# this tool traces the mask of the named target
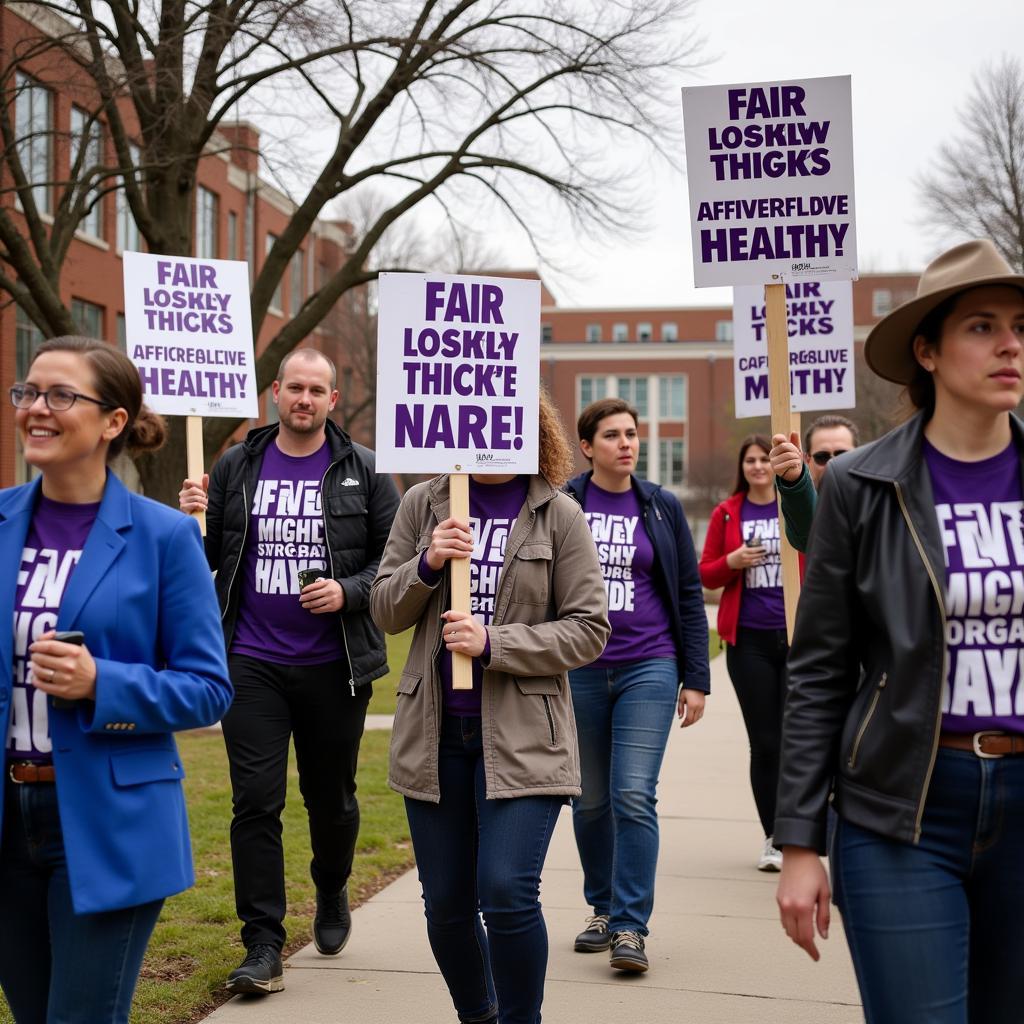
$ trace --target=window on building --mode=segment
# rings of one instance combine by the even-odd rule
[[[542,324],[541,331],[541,338],[542,342],[549,343],[553,341],[553,326],[550,324]]]
[[[87,301],[73,298],[70,312],[77,331],[81,334],[97,339],[103,339],[103,307]]]
[[[607,396],[607,378],[603,376],[598,377],[582,376],[577,378],[579,393],[579,409],[581,410],[591,403]]]
[[[662,486],[679,488],[685,483],[685,441],[681,439],[661,439],[659,443],[659,482]]]
[[[602,328],[600,324],[588,324],[586,327],[586,341],[589,343],[597,343],[602,341]]]
[[[116,341],[118,348],[123,352],[127,353],[127,343],[126,320],[125,314],[119,312],[116,316],[116,333],[117,331]]]
[[[324,287],[329,279],[330,273],[327,264],[323,262],[317,262],[316,287],[318,291]]]
[[[887,289],[874,289],[872,292],[872,317],[879,318],[887,315],[893,310],[893,295],[891,290]]]
[[[612,342],[625,342],[629,340],[628,325],[624,323],[615,323],[612,327]]]
[[[270,304],[270,308],[279,314],[283,313],[283,280],[279,279],[275,288]],[[266,237],[265,254],[268,256],[277,240],[277,235],[268,233]]]
[[[141,236],[130,207],[125,189],[120,187],[117,192],[117,222],[116,245],[119,252],[141,250]],[[140,151],[136,145],[129,145],[129,151],[133,170],[138,166],[140,158]]]
[[[648,478],[648,441],[645,439],[640,439],[636,470],[636,475],[642,478]]]
[[[45,335],[34,323],[25,311],[17,306],[16,313],[15,358],[15,381],[22,382],[27,377],[32,355],[36,347],[44,341]],[[26,464],[21,453],[20,446],[16,446],[15,459],[15,482],[20,483],[26,482],[35,474]]]
[[[23,73],[16,72],[15,127],[18,155],[27,181],[33,184],[32,195],[37,208],[41,212],[51,213],[51,189],[49,184],[52,176],[53,153],[52,134],[52,96],[50,90]]]
[[[653,331],[652,324],[647,322],[642,322],[637,324],[637,340],[642,343],[652,342],[653,337]]]
[[[649,415],[648,394],[648,378],[644,376],[620,376],[617,380],[617,391],[618,397],[628,402],[636,408],[641,419],[647,419]]]
[[[232,260],[238,260],[238,217],[237,213],[233,211],[229,211],[227,217],[227,235],[226,239],[227,249],[225,258]]]
[[[264,403],[265,417],[267,424],[273,424],[279,422],[279,410],[273,399],[273,393],[272,388],[268,388],[264,394]]]
[[[195,253],[198,258],[213,259],[218,257],[217,233],[219,200],[217,194],[200,185],[197,187],[195,205]]]
[[[297,313],[305,297],[304,278],[303,274],[304,262],[304,252],[300,249],[295,252],[291,261],[291,281],[290,285],[291,299],[291,312],[293,316]]]
[[[715,326],[715,340],[719,342],[725,342],[730,343],[734,340],[733,324],[732,320],[718,320]]]
[[[659,420],[681,421],[686,419],[687,405],[687,376],[664,376],[659,383]]]
[[[102,164],[102,127],[96,120],[89,124],[89,114],[74,105],[71,112],[71,135],[72,149],[71,160],[79,165],[78,178],[88,174],[90,169]],[[79,223],[78,230],[87,235],[97,238],[102,238],[102,200],[96,197],[97,187],[90,188],[87,202],[94,203]]]
[[[679,340],[678,333],[678,325],[674,322],[664,322],[661,326],[661,340],[664,342],[675,342]]]

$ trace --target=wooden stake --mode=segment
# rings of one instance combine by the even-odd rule
[[[186,416],[186,425],[187,478],[191,480],[201,481],[205,470],[205,465],[203,445],[203,421],[201,416]],[[206,519],[205,510],[198,510],[191,513],[197,520],[204,537],[206,533]]]
[[[769,388],[772,433],[788,435],[795,429],[799,433],[799,414],[791,413],[791,404],[787,308],[784,284],[768,284],[765,288]],[[800,590],[799,561],[797,551],[789,544],[786,534],[779,495],[780,553],[788,638],[792,639]]]
[[[451,589],[451,610],[469,613],[471,609],[470,602],[470,577],[471,559],[454,558],[449,561]],[[468,474],[461,473],[449,475],[450,504],[449,513],[451,517],[465,521],[469,520],[469,479]],[[457,652],[452,652],[452,684],[454,690],[473,690],[472,659],[467,655]]]

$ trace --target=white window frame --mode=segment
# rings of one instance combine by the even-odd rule
[[[598,343],[602,341],[602,325],[598,323],[596,324],[592,323],[586,325],[586,332],[585,339],[587,343]]]
[[[658,413],[658,419],[662,422],[686,422],[688,413],[688,375],[684,374],[665,375],[659,380]],[[681,412],[677,414],[671,409],[672,393],[671,383],[680,380]]]
[[[637,409],[641,422],[650,420],[651,392],[650,378],[646,375],[616,374],[616,395],[624,400]],[[642,401],[637,398],[637,390],[642,381],[644,397]],[[627,387],[623,388],[625,382]],[[628,394],[623,392],[628,390]]]
[[[637,341],[641,343],[648,343],[653,341],[653,324],[649,322],[641,322],[637,324],[637,334],[636,332]]]
[[[731,343],[734,339],[734,326],[733,322],[730,318],[729,320],[717,320],[715,326],[715,340],[718,342]]]
[[[85,138],[86,128],[90,115],[82,109],[73,105],[70,118],[71,132],[71,158],[72,164],[77,160],[82,146],[87,146],[87,150],[81,169],[84,173],[92,166],[102,163],[103,132],[101,124],[94,120],[88,130],[88,138]],[[91,238],[103,240],[103,199],[97,199],[92,207],[79,222],[76,231]],[[90,196],[97,192],[98,188],[94,185],[89,191]]]
[[[678,324],[675,322],[663,322],[661,325],[661,338],[662,342],[677,342],[679,339]]]
[[[195,214],[194,247],[196,257],[202,259],[218,259],[218,235],[219,197],[216,193],[199,184],[196,189],[195,204]]]
[[[893,310],[893,293],[891,289],[872,289],[872,317],[879,318],[886,316]]]
[[[577,416],[588,405],[608,396],[608,381],[606,375],[598,375],[584,374],[576,376]],[[590,384],[591,396],[584,402],[583,394],[585,381]],[[595,394],[598,390],[601,394]]]
[[[20,161],[27,181],[33,185],[31,192],[39,213],[51,214],[54,148],[53,143],[53,95],[51,90],[30,76],[18,70],[15,76],[16,91],[15,102],[15,134]]]
[[[269,311],[279,316],[284,316],[283,300],[283,276],[278,281],[270,302]],[[269,232],[266,234],[265,247],[265,256],[268,256],[279,236]]]
[[[629,342],[629,333],[628,324],[624,323],[614,323],[612,326],[612,341],[616,343]]]
[[[116,209],[117,220],[115,245],[118,253],[126,251],[141,251],[142,245],[141,233],[135,220],[128,200],[125,188],[123,186],[117,190]],[[140,161],[140,150],[135,144],[129,144],[129,154],[132,165],[132,176]]]
[[[685,438],[661,438],[658,443],[659,484],[677,490],[685,489],[687,477],[687,447]],[[678,446],[679,459],[681,466],[681,479],[675,479],[671,471],[673,458],[673,446]]]

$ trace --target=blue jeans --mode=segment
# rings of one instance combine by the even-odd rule
[[[925,808],[919,846],[894,841],[839,819],[831,861],[833,883],[869,1024],[990,1024],[1023,1020],[1024,1005],[1024,756],[984,761],[970,752],[940,748]]]
[[[576,720],[582,772],[582,796],[573,802],[573,825],[584,874],[584,896],[597,914],[608,914],[610,932],[629,930],[648,935],[647,924],[653,908],[655,875],[659,843],[656,796],[658,778],[677,703],[678,677],[675,658],[653,658],[609,668],[582,668],[569,673]]]
[[[2,843],[0,847],[0,984],[18,1024],[125,1024],[147,944],[160,912],[163,900],[112,912],[77,915],[73,912],[55,784],[46,783],[17,784],[7,780],[6,785]],[[104,826],[98,817],[97,829]]]
[[[530,796],[511,799],[486,800],[480,717],[444,716],[439,751],[440,804],[406,798],[406,807],[425,906],[429,942],[461,1022],[497,1021],[501,1024],[539,1024],[548,950],[547,934],[539,900],[540,874],[561,805],[566,801],[562,797]]]

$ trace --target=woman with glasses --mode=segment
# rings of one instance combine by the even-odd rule
[[[164,422],[144,407],[138,372],[126,356],[101,341],[66,336],[42,344],[25,378],[10,390],[25,461],[41,473],[35,482],[0,492],[0,619],[14,624],[0,645],[0,727],[7,738],[0,834],[0,984],[17,1022],[125,1022],[145,949],[165,898],[193,884],[181,765],[172,732],[212,724],[226,711],[231,699],[218,610],[197,524],[179,513],[128,492],[106,466],[121,450],[152,451],[164,440]]]
[[[829,804],[839,817],[830,848],[831,877],[869,1024],[985,1024],[1023,1020],[1024,985],[1024,615],[1024,423],[1014,414],[1024,396],[1024,276],[1013,271],[990,241],[973,241],[953,248],[925,268],[915,297],[875,325],[865,343],[866,362],[878,376],[904,385],[917,413],[899,428],[829,466],[821,489],[791,652],[775,837],[785,853],[778,899],[783,926],[793,941],[818,960],[815,933],[828,934],[830,886],[822,861]]]
[[[700,564],[701,581],[708,589],[723,588],[717,618],[718,633],[726,645],[727,668],[738,698],[750,744],[750,780],[764,838],[756,868],[762,871],[778,871],[782,858],[772,839],[778,771],[786,658],[788,650],[781,570],[779,521],[769,443],[764,436],[750,435],[741,442],[734,494],[712,511]]]

